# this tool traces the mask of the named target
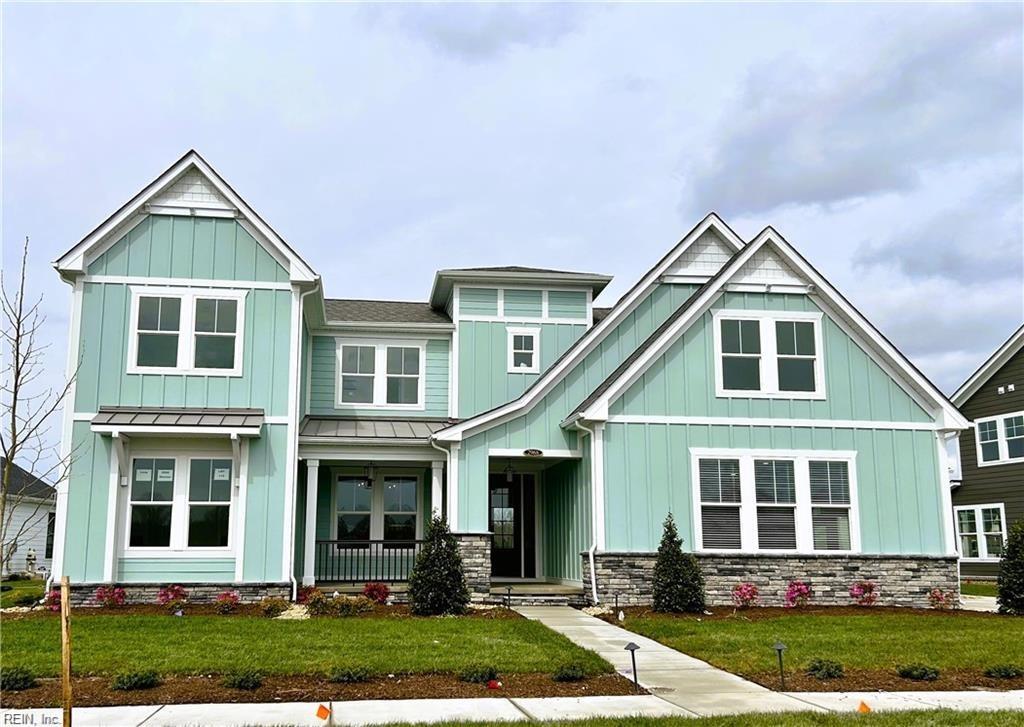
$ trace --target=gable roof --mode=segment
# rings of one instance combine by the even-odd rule
[[[442,310],[438,310],[425,302],[350,299],[330,299],[324,298],[324,306],[327,322],[332,324],[354,322],[436,324],[451,328],[451,318]]]
[[[653,333],[563,421],[563,425],[579,419],[600,421],[606,419],[609,403],[622,393],[695,321],[710,307],[727,285],[736,281],[741,287],[753,279],[749,271],[760,268],[762,276],[783,278],[786,286],[793,281],[792,275],[798,275],[809,284],[816,301],[830,310],[833,319],[873,351],[873,358],[917,400],[938,418],[942,429],[964,429],[968,423],[951,402],[886,338],[797,251],[774,228],[766,227],[754,240],[736,254]],[[763,283],[767,291],[773,283]]]
[[[1011,358],[1024,347],[1024,323],[957,389],[951,398],[954,404],[962,406]]]
[[[55,497],[56,491],[54,487],[38,478],[12,461],[11,472],[11,480],[8,492],[10,496],[38,499],[50,499]],[[0,469],[6,462],[5,458],[0,457]]]
[[[574,343],[516,399],[465,419],[437,433],[434,438],[441,441],[458,441],[467,433],[521,414],[533,407],[573,366],[597,346],[619,321],[634,309],[658,283],[660,279],[687,250],[706,233],[710,231],[736,252],[743,248],[743,241],[716,213],[711,212],[696,225],[628,290],[600,321],[595,318],[593,325]]]
[[[288,271],[291,282],[315,282],[319,278],[312,269],[276,231],[252,209],[197,151],[190,150],[54,262],[54,267],[65,277],[85,272],[87,264],[149,213],[236,218],[248,224],[250,233]]]

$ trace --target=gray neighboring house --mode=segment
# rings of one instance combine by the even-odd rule
[[[997,350],[953,395],[952,400],[972,425],[959,434],[961,484],[953,488],[952,499],[962,577],[994,578],[998,573],[998,562],[1010,526],[1024,516],[1024,325],[1021,325]]]
[[[4,516],[10,520],[5,532],[10,539],[15,541],[13,555],[4,568],[4,575],[27,571],[27,556],[31,550],[36,554],[35,571],[50,572],[54,540],[55,512],[55,488],[12,462],[10,487],[8,493],[11,510]],[[11,543],[6,542],[3,545],[5,552]],[[0,469],[6,461],[0,457]]]

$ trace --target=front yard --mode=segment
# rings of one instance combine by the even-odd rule
[[[19,601],[31,599],[36,602],[43,597],[44,585],[44,581],[40,579],[33,579],[31,580],[3,581],[3,587],[9,587],[9,590],[0,591],[0,608],[7,608],[12,606],[19,605]]]
[[[868,689],[906,690],[915,689],[966,689],[974,687],[1004,689],[1024,687],[1024,678],[997,679],[984,676],[985,670],[998,665],[1014,665],[1024,671],[1024,618],[981,613],[877,608],[829,608],[794,610],[775,608],[753,608],[748,610],[716,609],[715,615],[702,617],[659,614],[643,609],[628,609],[622,626],[715,665],[776,689],[780,688],[777,656],[772,644],[780,640],[785,644],[786,685],[788,690],[845,691]],[[840,662],[846,675],[821,681],[803,673],[814,658]],[[919,663],[936,668],[940,673],[935,681],[916,681],[896,675],[898,666]]]
[[[541,625],[505,611],[454,617],[418,618],[402,614],[295,621],[245,616],[90,613],[76,608],[72,618],[73,658],[77,704],[156,703],[163,701],[253,701],[454,696],[540,696],[551,694],[630,693],[632,684],[617,675],[606,661]],[[57,677],[60,665],[60,621],[47,613],[3,620],[2,667],[23,666],[39,677]],[[58,681],[42,679],[38,688],[3,694],[9,706],[41,706],[58,700]],[[164,683],[153,690],[118,692],[108,688],[115,673],[155,670]],[[252,668],[263,676],[263,685],[247,693],[222,686],[221,675]],[[493,667],[502,683],[500,690],[460,680],[460,673],[476,667]],[[586,679],[570,683],[555,682],[551,675],[566,665],[577,665]],[[348,673],[344,683],[327,679],[332,672]]]

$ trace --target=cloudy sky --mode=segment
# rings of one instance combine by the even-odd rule
[[[49,338],[63,350],[69,293],[48,264],[189,148],[197,148],[324,276],[328,296],[426,299],[435,268],[510,263],[606,272],[616,279],[599,302],[608,306],[708,210],[717,210],[747,239],[769,223],[783,233],[943,389],[951,392],[1024,318],[1024,247],[1022,231],[1022,14],[1021,5],[480,5],[358,6],[34,5],[6,3],[3,8],[3,254],[8,268],[23,236],[32,237],[31,286],[45,297]]]

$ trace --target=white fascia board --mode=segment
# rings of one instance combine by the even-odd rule
[[[757,250],[768,244],[814,286],[815,296],[844,317],[848,325],[848,331],[885,360],[896,379],[916,400],[923,396],[928,403],[941,429],[951,430],[969,428],[969,423],[943,395],[913,367],[905,357],[890,343],[825,279],[798,254],[791,245],[769,226],[757,236],[742,252],[734,258],[726,271],[691,304],[689,310],[669,327],[650,348],[616,379],[608,389],[577,418],[592,421],[606,421],[609,405],[629,387],[678,337],[685,329],[706,312],[726,287],[730,278],[735,275]]]
[[[436,433],[434,439],[438,441],[457,442],[469,433],[495,425],[528,410],[546,395],[556,383],[574,367],[576,363],[586,357],[623,318],[630,313],[658,283],[661,277],[692,244],[711,228],[736,251],[744,249],[744,242],[714,213],[710,213],[696,226],[633,287],[620,300],[606,317],[586,333],[579,347],[571,350],[565,357],[543,373],[535,383],[518,398],[504,405],[470,418]]]
[[[1013,356],[1024,347],[1024,325],[1022,325],[964,382],[950,398],[955,405],[962,406]]]
[[[229,426],[203,427],[181,425],[171,426],[145,425],[94,425],[90,427],[94,433],[116,435],[179,436],[193,436],[200,437],[213,435],[220,436],[228,436],[235,435],[245,437],[261,437],[261,427],[233,427]]]

